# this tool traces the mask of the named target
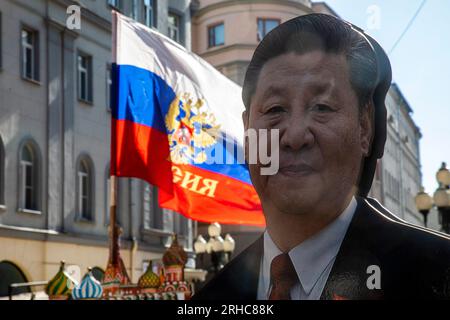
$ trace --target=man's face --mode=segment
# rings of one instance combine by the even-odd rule
[[[303,54],[287,53],[270,60],[264,65],[260,73],[255,93],[252,98],[250,109],[243,116],[245,129],[279,129],[279,171],[274,175],[264,176],[260,174],[261,164],[249,164],[251,179],[260,198],[265,212],[274,210],[289,214],[303,214],[333,210],[343,210],[342,205],[349,196],[357,182],[362,157],[367,154],[370,146],[371,129],[369,112],[363,112],[360,117],[357,97],[350,83],[350,76],[345,56],[329,54],[318,51]]]

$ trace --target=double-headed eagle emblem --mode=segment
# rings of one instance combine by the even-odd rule
[[[216,143],[220,133],[220,125],[216,125],[216,119],[212,113],[208,112],[209,111],[204,104],[204,100],[198,99],[194,102],[189,93],[184,94],[176,97],[170,106],[169,111],[166,116],[165,121],[169,141],[171,161],[176,164],[187,164],[193,162],[199,164],[204,163],[207,158],[206,149],[212,146]]]

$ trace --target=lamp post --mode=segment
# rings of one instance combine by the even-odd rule
[[[427,227],[427,217],[430,210],[432,209],[433,205],[438,209],[439,215],[439,222],[442,226],[442,229],[445,233],[450,234],[450,171],[446,167],[445,161],[441,166],[441,167],[436,174],[436,178],[439,186],[434,193],[432,198],[426,193],[422,187],[418,193],[415,198],[415,203],[418,210],[424,217],[424,223]]]
[[[229,260],[231,254],[234,250],[235,246],[235,242],[233,238],[228,234],[226,234],[225,238],[222,238],[221,233],[221,225],[216,222],[208,226],[208,230],[209,240],[207,241],[202,235],[198,235],[198,236],[194,244],[194,249],[196,254],[202,257],[202,263],[204,266],[204,256],[207,254],[211,256],[212,268],[211,272],[217,273]]]
[[[419,192],[416,196],[415,199],[415,203],[418,210],[423,216],[424,220],[424,226],[427,227],[427,219],[429,211],[432,209],[433,205],[433,199],[425,192],[423,187],[421,187]]]

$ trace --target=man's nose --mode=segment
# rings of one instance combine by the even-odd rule
[[[314,143],[314,136],[311,130],[310,125],[307,118],[303,115],[293,115],[287,122],[285,127],[280,131],[280,148],[295,150],[296,151],[304,148],[311,147]]]

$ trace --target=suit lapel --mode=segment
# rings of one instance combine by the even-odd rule
[[[257,300],[257,294],[259,276],[260,264],[263,251],[263,238],[262,236],[258,239],[228,264],[222,271],[222,275],[217,277],[221,279],[220,284],[217,284],[222,293],[220,294],[224,299],[243,300]]]
[[[371,273],[368,273],[368,267],[372,265],[381,265],[376,255],[373,251],[372,236],[377,233],[378,224],[376,222],[376,216],[362,198],[357,198],[358,204],[354,215],[340,248],[324,289],[321,296],[321,300],[381,299],[384,296],[382,290],[372,290],[368,288],[367,281]]]
[[[263,238],[262,236],[228,263],[226,264],[224,268],[199,291],[192,297],[192,300],[257,300],[257,294],[259,276],[260,264],[263,251]]]

